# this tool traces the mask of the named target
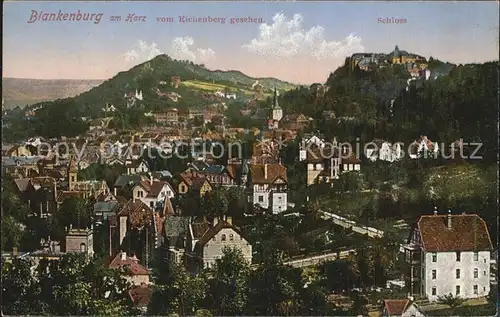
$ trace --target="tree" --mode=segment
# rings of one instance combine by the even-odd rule
[[[57,260],[41,260],[33,271],[33,262],[22,259],[13,259],[12,263],[2,263],[3,290],[2,303],[2,311],[7,314],[32,315],[125,315],[129,314],[128,309],[129,298],[127,292],[129,285],[124,276],[122,271],[103,268],[102,264],[86,258],[84,254],[68,254]]]
[[[441,296],[438,296],[438,301],[440,304],[447,305],[452,309],[454,309],[457,307],[462,305],[464,301],[465,300],[459,297],[460,296],[455,296],[450,293],[450,294],[445,295]]]
[[[159,259],[156,263],[158,264],[162,263],[167,265],[163,268],[155,267],[155,284],[151,301],[148,308],[148,314],[155,315],[177,314],[180,316],[193,315],[198,309],[202,308],[201,305],[207,293],[206,278],[202,275],[190,275],[182,265],[171,263],[167,263],[163,260]]]
[[[246,310],[248,302],[248,288],[250,268],[240,249],[224,248],[222,258],[217,260],[212,271],[212,277],[209,281],[210,292],[209,300],[212,305],[214,313],[221,316],[242,315]]]
[[[211,217],[222,217],[227,215],[228,211],[229,204],[226,192],[223,188],[217,188],[211,191],[206,192],[202,198],[202,205],[204,214]]]

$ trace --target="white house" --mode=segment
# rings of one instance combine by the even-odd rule
[[[407,267],[406,284],[412,294],[425,296],[431,301],[436,301],[441,296],[450,294],[465,299],[487,296],[490,290],[490,252],[492,248],[492,243],[485,221],[476,214],[451,214],[450,210],[447,215],[438,215],[437,209],[433,215],[425,215],[420,217],[415,228],[412,233],[408,244],[404,246]]]
[[[139,159],[135,160],[129,160],[128,158],[125,162],[125,166],[127,169],[127,175],[131,175],[139,173],[148,173],[149,169],[147,165],[144,161]]]
[[[201,227],[192,223],[189,225],[188,249],[186,254],[189,263],[195,264],[191,267],[196,270],[213,267],[217,259],[222,258],[224,249],[229,248],[237,249],[241,251],[245,260],[251,265],[252,259],[252,246],[250,243],[233,224],[229,216],[226,220],[220,220],[215,218],[212,226],[204,227],[204,232],[197,232]]]
[[[303,139],[300,145],[299,154],[299,161],[303,161],[307,159],[308,150],[306,149],[320,148],[324,148],[325,146],[325,141],[319,137],[314,135],[312,137],[306,138]]]
[[[278,164],[251,164],[249,167],[249,179],[248,177],[250,191],[249,200],[253,205],[257,205],[264,209],[269,209],[275,214],[285,211],[287,208],[287,172],[285,166]]]
[[[384,141],[373,141],[371,145],[367,145],[365,150],[365,154],[369,160],[374,161],[380,160],[389,162],[393,162],[402,159],[404,155],[402,148],[400,143],[391,144],[391,143]]]
[[[164,181],[156,180],[151,177],[149,180],[143,180],[133,187],[132,192],[132,198],[134,201],[139,200],[143,202],[151,208],[155,208],[157,204],[164,201],[167,196],[171,199],[175,197],[175,192],[172,186],[168,182]]]

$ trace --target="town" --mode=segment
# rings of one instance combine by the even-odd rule
[[[497,62],[468,65],[457,65],[402,50],[396,44],[390,53],[354,53],[322,83],[302,86],[271,78],[251,78],[239,72],[212,71],[203,65],[161,54],[128,70],[75,97],[41,102],[26,106],[2,107],[2,315],[129,315],[226,316],[237,315],[384,316],[488,316],[497,314],[497,134]],[[481,143],[477,150],[468,144]]]

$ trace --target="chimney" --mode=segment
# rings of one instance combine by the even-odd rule
[[[18,248],[17,247],[13,247],[13,249],[12,253],[13,257],[17,257],[18,253]]]
[[[150,174],[150,184],[152,187],[153,183],[153,176],[154,175]]]
[[[216,217],[218,216],[214,217],[213,222],[213,226],[217,225],[218,221],[218,217]]]
[[[114,187],[114,196],[117,196],[117,187]]]
[[[232,217],[227,217],[226,220],[226,222],[232,225]]]
[[[123,251],[121,253],[121,260],[124,261],[127,259],[127,253]]]
[[[438,213],[437,207],[434,207],[434,215],[437,215]]]
[[[268,166],[267,165],[269,164],[265,163],[267,164],[264,164],[264,177],[267,181],[268,172],[267,174],[268,170]]]
[[[451,210],[448,210],[447,221],[447,228],[450,229],[451,229],[452,223]]]

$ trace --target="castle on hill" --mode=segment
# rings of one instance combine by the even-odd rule
[[[356,66],[365,71],[370,71],[375,69],[392,65],[404,65],[413,77],[420,76],[420,74],[426,70],[428,65],[427,61],[425,57],[402,50],[396,45],[394,50],[388,54],[380,53],[356,53],[351,56],[351,66],[354,70]]]

